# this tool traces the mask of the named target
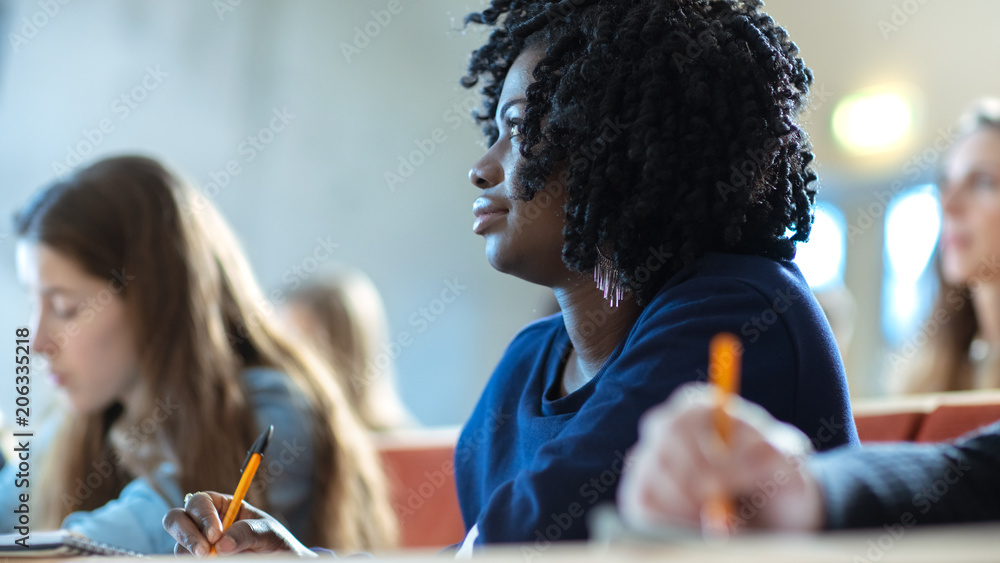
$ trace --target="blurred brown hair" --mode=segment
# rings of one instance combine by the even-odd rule
[[[319,281],[294,290],[289,296],[287,312],[297,331],[316,348],[323,357],[332,364],[341,385],[362,421],[369,429],[378,431],[413,425],[412,419],[399,399],[396,391],[392,357],[383,347],[389,340],[388,322],[381,297],[372,281],[359,271],[342,268],[336,272],[329,274]]]
[[[271,313],[234,236],[211,204],[153,159],[127,156],[102,160],[49,187],[33,199],[15,220],[19,236],[49,246],[97,278],[109,280],[114,271],[135,277],[121,293],[135,337],[140,366],[141,404],[115,405],[96,415],[69,414],[54,441],[41,487],[36,488],[43,502],[38,504],[46,524],[56,528],[70,510],[64,499],[73,497],[77,480],[92,471],[94,464],[110,463],[115,471],[73,509],[92,510],[117,497],[128,480],[149,475],[163,462],[172,461],[177,466],[181,491],[230,490],[246,451],[258,431],[240,371],[249,366],[266,366],[285,372],[310,403],[317,477],[311,485],[315,493],[307,543],[351,550],[388,547],[395,541],[395,521],[377,454],[323,362],[283,338],[273,327]],[[150,434],[139,436],[139,443],[127,443],[126,432],[152,415],[155,400],[168,398],[179,407]],[[259,488],[248,501],[267,507]]]

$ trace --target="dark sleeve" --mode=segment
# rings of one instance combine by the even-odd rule
[[[1000,519],[1000,422],[952,443],[934,444],[901,443],[870,446],[862,449],[840,449],[815,456],[809,463],[823,490],[827,528],[873,527],[979,521]]]

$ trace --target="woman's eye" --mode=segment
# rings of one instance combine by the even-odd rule
[[[72,309],[57,309],[54,311],[57,318],[64,319],[69,319],[73,317],[76,311]]]
[[[510,134],[512,138],[520,136],[522,131],[522,122],[519,120],[512,120],[508,122]]]
[[[972,186],[978,190],[985,190],[992,191],[997,187],[993,177],[987,174],[976,174],[972,180]]]
[[[79,308],[77,306],[68,304],[53,304],[52,309],[55,316],[60,319],[69,319],[75,316]]]

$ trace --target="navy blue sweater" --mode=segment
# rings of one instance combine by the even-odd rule
[[[528,542],[541,551],[552,541],[587,538],[585,513],[598,502],[613,500],[626,452],[636,442],[639,417],[648,409],[664,401],[679,384],[707,378],[709,340],[723,330],[739,335],[744,345],[741,395],[764,406],[772,415],[803,430],[820,450],[846,444],[858,445],[843,367],[829,326],[796,265],[756,256],[712,254],[672,277],[647,305],[633,327],[594,378],[568,396],[558,397],[560,368],[571,346],[561,313],[526,326],[511,342],[462,432],[455,453],[457,489],[466,529],[476,525],[479,533],[476,543]],[[601,313],[596,310],[589,320],[600,331]]]

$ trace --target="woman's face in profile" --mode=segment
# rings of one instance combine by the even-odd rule
[[[497,140],[470,170],[470,181],[483,191],[473,204],[474,223],[473,231],[486,239],[486,257],[495,269],[535,283],[551,287],[565,281],[567,269],[562,260],[565,194],[563,186],[552,181],[530,201],[517,200],[518,177],[517,173],[524,159],[520,153],[518,132],[525,110],[525,90],[532,81],[531,72],[543,55],[544,47],[536,47],[525,51],[515,60],[507,75],[500,95],[495,119],[499,132]]]
[[[979,278],[979,283],[999,283],[1000,279],[989,265],[1000,259],[1000,130],[985,126],[957,142],[946,160],[940,185],[944,219],[941,243],[942,267],[946,281],[955,285],[968,284],[977,285],[974,279]]]
[[[85,414],[101,411],[116,401],[122,401],[138,379],[138,361],[121,293],[123,287],[112,278],[113,272],[107,272],[111,281],[96,278],[83,271],[74,261],[44,244],[20,240],[17,249],[18,275],[30,293],[34,304],[31,331],[33,352],[44,354],[50,363],[50,379],[76,413]]]

